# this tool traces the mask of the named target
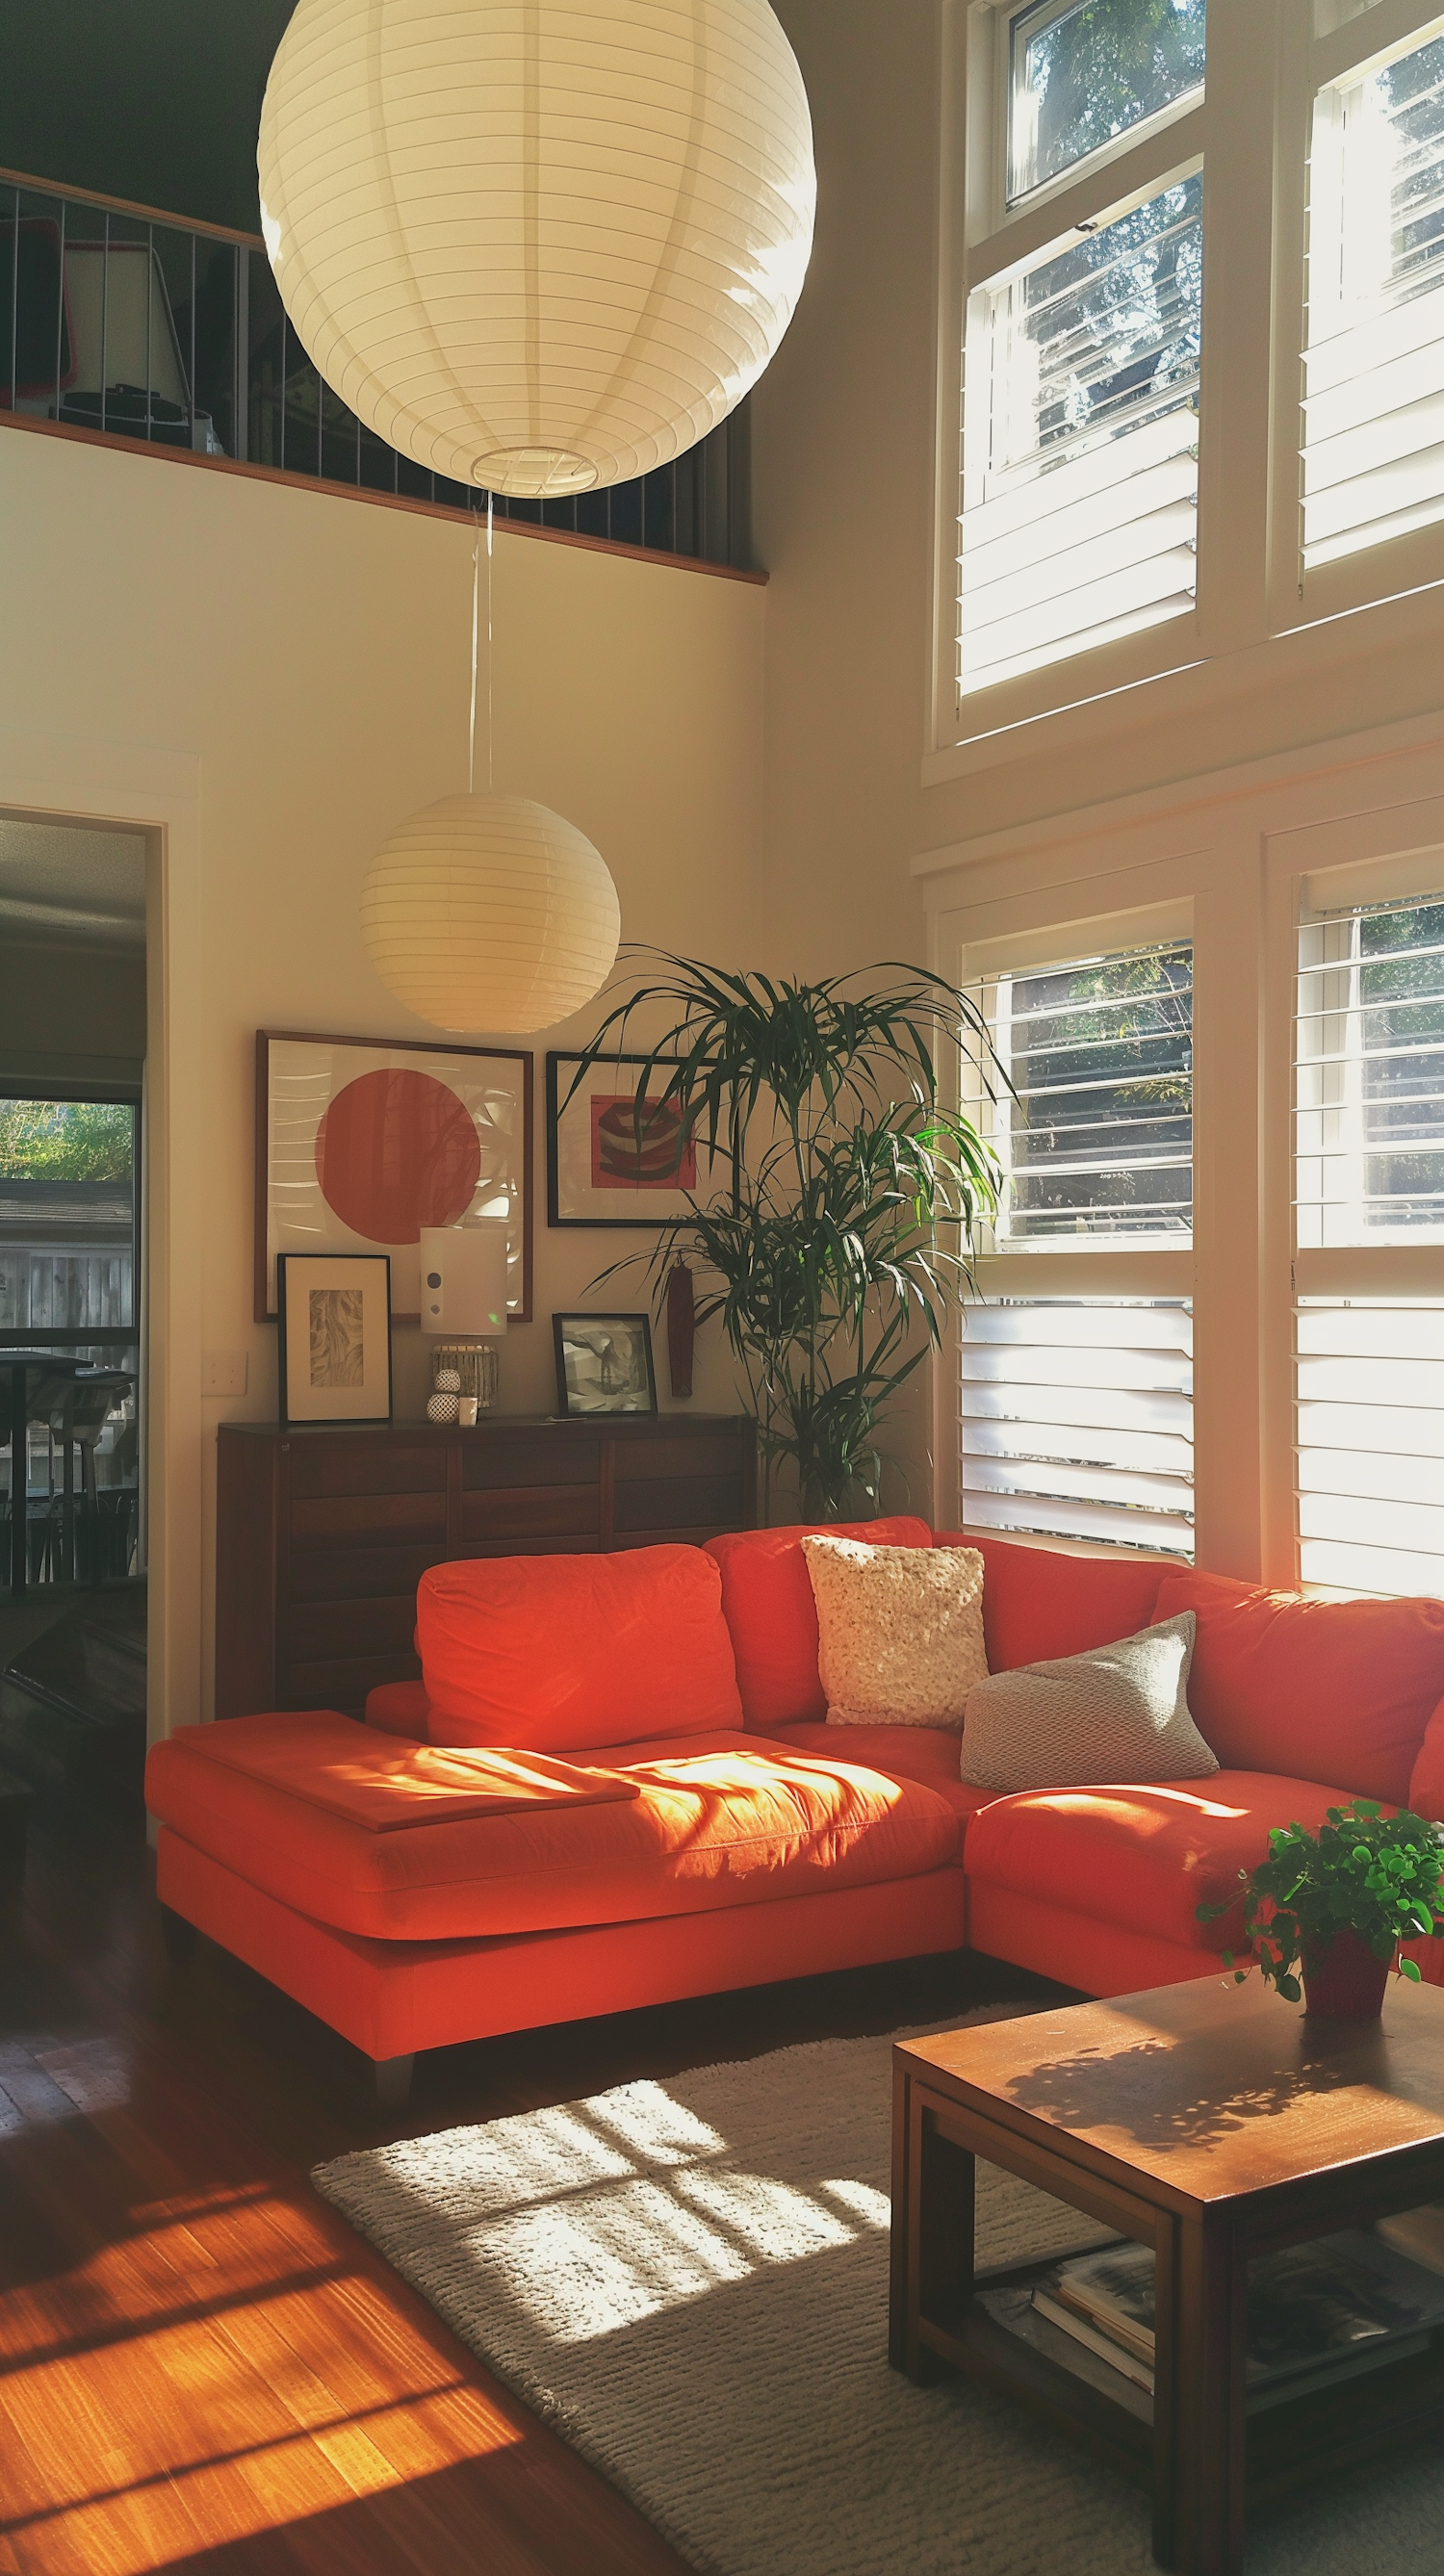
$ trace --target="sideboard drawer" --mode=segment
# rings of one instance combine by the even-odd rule
[[[290,1452],[290,1486],[293,1499],[345,1495],[369,1496],[412,1492],[444,1495],[447,1483],[447,1458],[433,1446],[380,1444],[373,1438],[343,1447],[292,1441]]]
[[[496,1538],[576,1537],[600,1534],[600,1496],[595,1486],[566,1484],[553,1488],[499,1488],[475,1490],[463,1494],[461,1521],[463,1538],[467,1541]]]
[[[403,1534],[435,1536],[445,1545],[448,1522],[446,1493],[403,1492],[365,1495],[342,1495],[292,1502],[289,1533],[295,1546],[329,1545],[340,1539],[385,1546]]]

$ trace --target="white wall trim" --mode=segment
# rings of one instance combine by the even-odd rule
[[[1130,829],[1169,825],[1181,817],[1197,817],[1203,810],[1307,786],[1326,799],[1331,785],[1413,753],[1437,751],[1444,739],[1444,710],[1242,764],[1191,774],[1181,779],[1080,808],[1057,809],[1034,820],[921,853],[910,862],[910,873],[922,882],[928,910],[942,910],[959,901],[977,900],[964,873],[988,862],[1067,852],[1075,863],[1081,845]],[[1358,812],[1360,800],[1355,792],[1332,798],[1340,816]],[[1110,865],[1128,864],[1117,851],[1109,850]]]
[[[85,735],[0,734],[0,806],[28,816],[110,823],[147,833],[147,1148],[145,1200],[149,1413],[149,1503],[148,1722],[151,1741],[199,1718],[202,1705],[203,1474],[201,1380],[201,1277],[199,1231],[178,1213],[201,1204],[205,1149],[203,1120],[200,763],[190,754]]]

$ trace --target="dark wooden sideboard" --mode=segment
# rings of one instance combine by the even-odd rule
[[[738,1416],[613,1416],[604,1423],[502,1415],[466,1431],[453,1426],[309,1427],[225,1423],[218,1434],[216,1714],[225,1718],[256,1711],[332,1707],[358,1714],[371,1687],[420,1673],[412,1642],[417,1582],[428,1566],[448,1559],[523,1554],[606,1552],[664,1541],[699,1542],[721,1531],[755,1525],[756,1513],[755,1425]]]

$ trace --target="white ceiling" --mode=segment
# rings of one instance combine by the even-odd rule
[[[8,943],[84,945],[142,952],[145,941],[145,839],[139,833],[0,816],[0,939]]]

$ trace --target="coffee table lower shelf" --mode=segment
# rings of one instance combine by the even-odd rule
[[[1355,2472],[1378,2458],[1444,2442],[1444,2333],[1441,2328],[1427,2355],[1414,2354],[1248,2416],[1246,2432],[1246,2487],[1250,2520],[1297,2505],[1326,2479]],[[1154,2442],[1151,2401],[1138,2390],[1146,2418],[1014,2334],[975,2299],[951,2316],[919,2315],[917,2340],[941,2365],[976,2379],[1019,2401],[1054,2427],[1080,2440],[1090,2453],[1146,2489],[1154,2482]],[[1056,2258],[977,2274],[976,2292],[1030,2287],[1056,2269]]]

